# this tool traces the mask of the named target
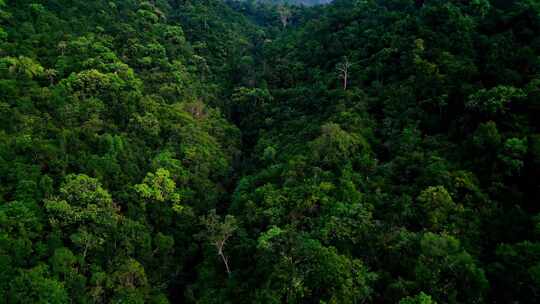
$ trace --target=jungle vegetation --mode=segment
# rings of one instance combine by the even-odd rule
[[[540,3],[535,0],[336,0],[324,6],[302,6],[264,1],[201,0],[0,0],[0,303],[220,303],[393,303],[408,304],[539,303],[540,295]]]

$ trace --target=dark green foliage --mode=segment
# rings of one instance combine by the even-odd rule
[[[532,0],[416,1],[412,0],[258,1],[186,0],[72,1],[0,0],[0,298],[8,303],[434,303],[535,303],[540,301],[540,80],[540,5]]]

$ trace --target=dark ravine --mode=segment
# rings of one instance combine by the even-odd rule
[[[95,0],[0,0],[0,297],[7,303],[388,303],[415,304],[540,303],[540,184],[540,6],[533,0],[491,1],[336,0],[327,5],[300,6],[331,1],[282,1],[186,0]]]

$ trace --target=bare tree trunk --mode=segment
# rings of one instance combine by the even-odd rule
[[[347,57],[344,57],[344,61],[342,62],[337,64],[337,66],[336,66],[339,78],[343,79],[343,86],[344,90],[347,90],[349,74],[349,70],[352,65],[349,61]]]
[[[224,246],[226,241],[226,239],[224,239],[224,240],[220,242],[215,244],[218,251],[218,255],[220,256],[222,260],[225,265],[226,271],[229,277],[231,276],[231,271],[228,263],[228,259],[225,255],[223,251]]]
[[[221,257],[225,265],[226,269],[226,271],[229,277],[231,276],[231,272],[228,264],[228,260],[226,256],[223,253],[221,249],[219,252],[219,254]]]

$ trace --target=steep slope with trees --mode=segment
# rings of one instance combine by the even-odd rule
[[[309,6],[325,4],[331,3],[334,0],[237,0],[240,1],[250,2],[257,3],[282,4],[281,5],[285,4],[292,5],[304,5]]]
[[[534,303],[540,301],[540,123],[540,7],[534,0],[492,1],[336,0],[325,6],[305,7],[230,0],[171,1],[0,0],[0,298],[9,303]]]

